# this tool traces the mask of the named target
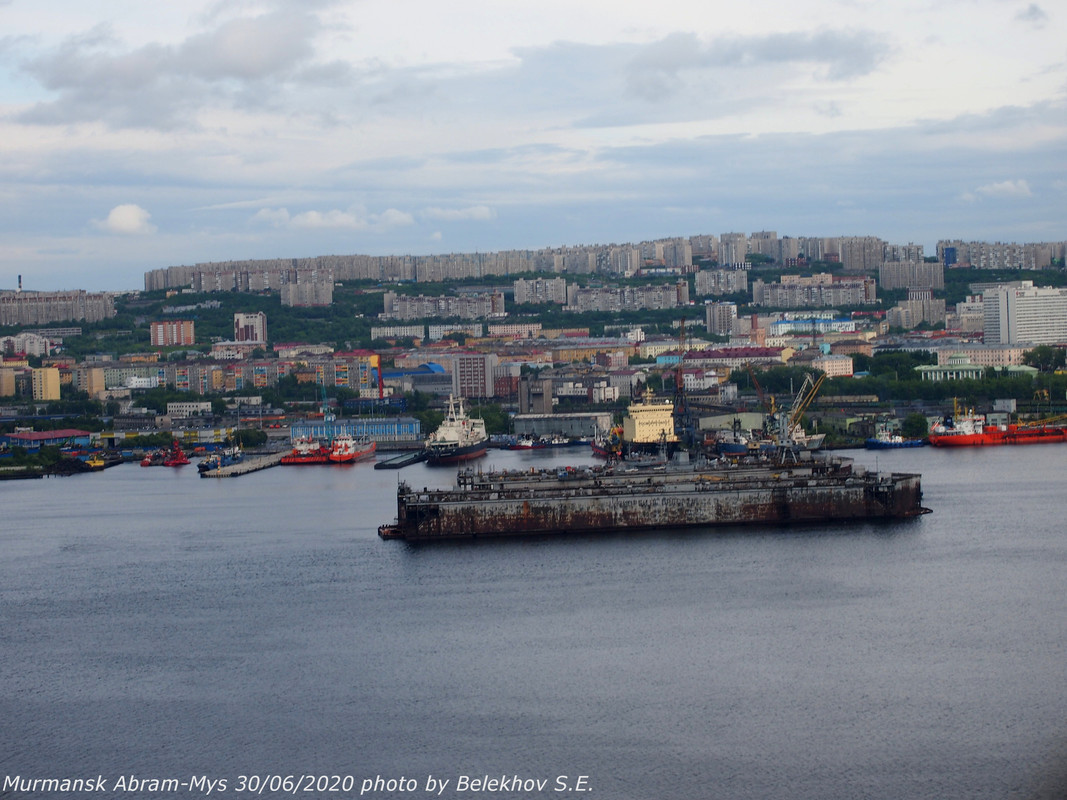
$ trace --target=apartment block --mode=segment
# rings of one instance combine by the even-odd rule
[[[699,296],[728,294],[748,291],[748,273],[741,269],[722,269],[718,270],[701,270],[695,274],[695,293]]]
[[[944,265],[940,263],[928,263],[920,261],[909,260],[907,261],[885,261],[880,265],[878,273],[878,286],[884,290],[907,289],[923,289],[944,290]]]
[[[30,291],[9,291],[0,291],[0,325],[36,325],[69,320],[79,320],[89,322],[97,322],[116,316],[112,295],[104,293],[88,293],[84,290],[48,292]]]
[[[180,345],[195,345],[195,325],[193,320],[164,320],[150,323],[151,346],[156,347],[162,347]]]
[[[59,400],[61,396],[60,391],[61,382],[59,369],[54,367],[33,368],[31,374],[33,399],[38,401]]]

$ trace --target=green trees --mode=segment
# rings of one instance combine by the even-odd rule
[[[911,413],[903,420],[901,428],[901,434],[904,438],[911,439],[918,439],[925,438],[929,432],[929,424],[926,416],[920,413]]]
[[[1023,358],[1024,363],[1045,372],[1050,372],[1064,368],[1067,352],[1062,348],[1053,347],[1048,345],[1039,345],[1033,349],[1025,352]]]

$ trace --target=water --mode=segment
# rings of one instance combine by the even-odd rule
[[[104,777],[107,793],[8,792],[9,797],[174,797],[206,794],[192,776],[227,781],[225,796],[241,796],[241,776],[352,775],[350,790],[299,792],[302,797],[359,797],[363,779],[414,779],[416,791],[368,791],[363,797],[428,797],[427,778],[450,780],[441,797],[729,798],[1062,798],[1067,781],[1067,623],[1064,446],[953,451],[929,449],[851,454],[870,466],[923,473],[925,503],[935,513],[902,523],[420,544],[379,540],[376,526],[393,518],[398,476],[417,486],[449,484],[455,471],[418,465],[398,473],[369,466],[278,468],[231,480],[202,480],[193,469],[122,467],[91,475],[0,484],[4,512],[0,542],[0,774],[24,778]],[[521,467],[589,461],[582,453],[494,452],[483,464]],[[490,792],[456,791],[456,780],[486,776],[548,781],[543,789],[509,783]],[[128,793],[113,790],[116,779],[175,778],[187,785]],[[571,790],[579,775],[590,792],[554,791],[558,775]]]

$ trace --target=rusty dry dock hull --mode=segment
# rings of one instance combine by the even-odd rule
[[[414,491],[402,483],[398,489],[398,521],[378,529],[381,537],[420,540],[452,538],[756,524],[774,524],[908,518],[928,512],[921,505],[920,475],[868,473],[838,464],[833,467],[767,468],[638,473],[587,470],[577,473],[468,474],[455,489]]]

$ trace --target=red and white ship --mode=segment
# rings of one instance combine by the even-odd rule
[[[1044,422],[987,426],[984,416],[970,411],[964,415],[955,414],[932,427],[928,438],[929,444],[938,447],[966,447],[1056,443],[1067,443],[1067,428],[1055,426]]]
[[[328,458],[331,463],[349,463],[373,456],[376,451],[376,442],[365,437],[358,438],[346,433],[338,435],[333,439]]]
[[[301,437],[294,440],[292,452],[282,457],[281,465],[323,464],[329,463],[330,449],[318,441],[309,437]]]

